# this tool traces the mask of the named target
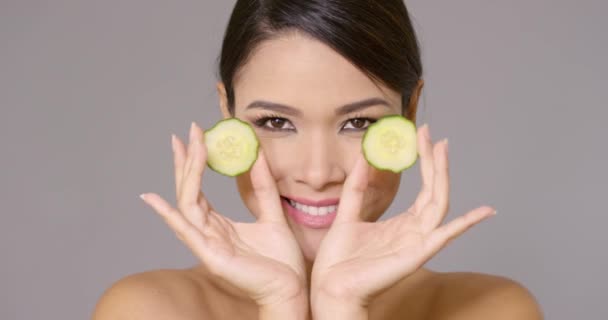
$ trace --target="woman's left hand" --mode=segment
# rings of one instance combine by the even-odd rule
[[[440,225],[449,210],[449,185],[447,139],[433,146],[428,131],[428,125],[418,129],[418,148],[423,186],[414,204],[403,213],[384,221],[372,222],[363,221],[360,214],[367,183],[370,167],[361,154],[357,160],[354,168],[344,184],[336,218],[321,244],[314,263],[311,279],[311,300],[313,311],[317,308],[325,309],[329,306],[319,307],[331,301],[338,301],[364,310],[373,297],[418,269],[450,241],[481,221],[495,213],[493,208],[486,206],[479,207],[463,215],[444,225]]]

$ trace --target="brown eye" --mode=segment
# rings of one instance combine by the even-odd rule
[[[285,123],[285,119],[279,118],[272,118],[270,121],[270,126],[275,129],[281,129]]]
[[[365,120],[361,119],[353,119],[352,121],[353,127],[358,129],[362,128],[365,124]]]
[[[292,131],[296,129],[291,125],[290,120],[280,117],[265,116],[253,121],[256,126],[265,130],[274,131]]]
[[[351,118],[353,119],[349,119],[344,127],[344,129],[348,130],[357,131],[362,131],[366,129],[372,123],[376,121],[374,119],[366,118]]]

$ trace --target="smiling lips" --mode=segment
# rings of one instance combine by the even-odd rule
[[[316,229],[329,228],[334,221],[337,211],[339,200],[338,198],[315,201],[300,198],[290,197],[289,198],[281,197],[282,203],[291,218],[297,223],[307,227]]]
[[[321,200],[316,200],[318,201],[297,197],[287,196],[283,196],[283,198],[297,202],[303,205],[321,207],[321,206],[325,206],[338,205],[339,201],[339,198],[332,198]]]

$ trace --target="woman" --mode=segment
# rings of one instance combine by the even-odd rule
[[[513,319],[541,319],[540,311],[530,292],[515,282],[502,277],[470,273],[438,273],[421,267],[452,239],[495,213],[494,207],[481,206],[446,224],[441,224],[449,206],[447,139],[432,144],[428,124],[418,128],[419,157],[423,186],[414,204],[403,213],[384,221],[377,221],[393,201],[402,176],[370,167],[361,154],[361,138],[366,128],[383,115],[400,114],[415,122],[418,100],[423,84],[419,48],[407,11],[401,0],[360,1],[238,0],[225,34],[221,55],[218,90],[223,118],[236,117],[252,124],[261,143],[260,153],[252,169],[236,178],[241,199],[256,218],[256,223],[238,223],[217,212],[200,189],[207,156],[203,130],[193,122],[187,147],[173,135],[177,206],[173,207],[155,193],[141,195],[201,261],[199,265],[183,270],[158,270],[131,275],[110,286],[98,303],[93,319]]]

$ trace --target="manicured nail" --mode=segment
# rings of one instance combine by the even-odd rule
[[[177,151],[176,150],[176,138],[175,134],[172,134],[171,137],[171,143],[173,152]]]
[[[448,153],[448,148],[449,150],[448,145],[448,139],[447,137],[444,141],[445,145],[445,150],[447,155]]]
[[[145,194],[140,194],[139,196],[142,200],[146,201],[146,198],[147,194],[143,193]]]

